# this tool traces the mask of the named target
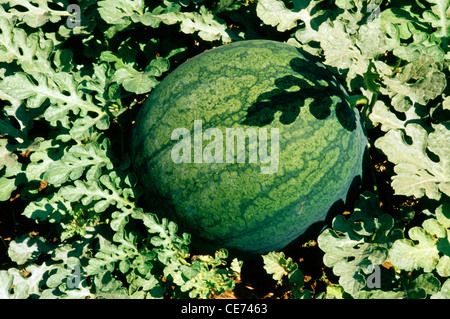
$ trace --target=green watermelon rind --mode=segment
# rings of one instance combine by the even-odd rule
[[[147,205],[161,214],[175,221],[193,236],[194,243],[199,247],[224,247],[242,252],[261,253],[282,249],[316,222],[324,220],[331,206],[337,201],[344,200],[354,178],[362,175],[363,154],[367,144],[366,136],[357,110],[348,107],[345,91],[323,65],[307,54],[287,44],[266,40],[250,40],[228,44],[203,53],[187,61],[173,71],[155,88],[138,115],[133,133],[133,165],[143,186]],[[295,79],[299,83],[305,83],[305,92],[315,95],[302,97],[300,112],[293,123],[283,124],[283,112],[277,111],[271,124],[257,127],[278,128],[280,133],[279,170],[274,174],[260,174],[260,164],[190,163],[175,164],[171,158],[171,150],[177,141],[171,141],[171,132],[176,128],[187,127],[192,133],[194,120],[202,120],[204,130],[213,126],[220,129],[251,126],[245,124],[250,106],[274,92],[274,98],[284,98],[279,93],[282,79]],[[288,84],[285,93],[304,90]],[[319,114],[328,109],[330,114],[325,117]],[[329,103],[324,107],[320,106],[317,101]]]

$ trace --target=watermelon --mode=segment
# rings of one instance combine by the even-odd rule
[[[353,180],[362,175],[364,154],[367,144],[366,135],[357,110],[349,105],[345,90],[323,64],[307,53],[288,44],[267,40],[247,40],[224,45],[202,53],[181,64],[161,81],[145,102],[137,117],[132,138],[132,162],[144,192],[145,206],[151,211],[175,221],[185,231],[191,234],[194,247],[203,252],[222,247],[243,254],[259,254],[281,249],[305,232],[312,224],[323,220],[334,203],[345,199]]]

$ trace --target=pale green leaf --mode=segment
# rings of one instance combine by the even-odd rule
[[[441,192],[450,195],[450,147],[448,142],[450,139],[450,131],[442,124],[433,125],[434,131],[429,133],[421,126],[417,124],[410,124],[405,127],[405,132],[412,140],[412,144],[407,143],[401,130],[391,130],[375,142],[375,146],[383,151],[387,156],[389,161],[395,164],[395,174],[392,184],[396,194],[410,196],[412,195],[418,198],[426,196],[432,199],[439,199],[441,196]],[[427,154],[427,149],[440,157],[438,162],[431,159]]]
[[[325,252],[323,259],[324,264],[328,267],[333,268],[333,273],[340,277],[338,282],[344,289],[348,293],[355,296],[366,287],[366,279],[374,270],[374,265],[380,265],[384,263],[388,256],[388,251],[394,240],[403,235],[394,226],[394,221],[391,216],[382,212],[377,199],[373,193],[366,192],[360,195],[360,199],[356,202],[354,212],[347,218],[341,215],[337,216],[333,221],[332,225],[332,229],[327,229],[320,234],[318,238],[318,242],[319,248]]]
[[[268,274],[271,274],[274,280],[279,281],[285,276],[286,276],[294,269],[294,264],[291,258],[286,259],[283,252],[272,252],[262,256],[264,263],[264,268]]]
[[[54,47],[52,40],[45,38],[42,30],[28,35],[23,29],[15,27],[10,21],[0,14],[0,62],[5,62],[10,63],[15,60],[19,62],[26,73],[33,74],[38,72],[48,74],[53,72],[49,59],[51,54],[53,53]]]
[[[447,83],[445,74],[440,70],[440,66],[435,63],[434,59],[428,56],[421,55],[416,59],[408,64],[394,77],[390,77],[381,75],[386,88],[381,90],[385,94],[390,96],[393,98],[395,94],[402,98],[406,98],[410,100],[414,103],[418,103],[425,106],[430,100],[434,99],[443,93]],[[399,111],[404,111],[408,108],[405,109],[394,104],[394,107]]]
[[[408,232],[410,239],[405,239],[397,240],[389,251],[389,261],[396,267],[403,270],[410,271],[421,268],[426,272],[430,272],[434,270],[439,260],[439,253],[435,241],[431,235],[426,232],[422,227],[413,227]],[[414,241],[418,241],[417,245]]]
[[[98,2],[100,16],[109,24],[123,24],[131,20],[134,22],[138,22],[141,16],[144,12],[144,8],[145,8],[143,0],[122,0],[116,1],[104,0]]]
[[[49,166],[53,163],[55,158],[61,157],[63,153],[63,148],[60,147],[60,145],[56,144],[51,140],[36,139],[32,146],[34,149],[29,158],[30,162],[26,167],[25,173],[28,181],[42,181],[44,173],[48,170]]]
[[[356,299],[404,299],[406,294],[402,291],[386,291],[378,289],[374,289],[374,290],[365,291],[361,291],[356,297]]]
[[[46,120],[55,126],[60,122],[63,126],[67,128],[71,126],[69,122],[69,112],[84,117],[88,117],[88,112],[92,112],[93,114],[97,114],[97,118],[92,119],[93,122],[101,118],[106,114],[97,106],[93,102],[91,97],[83,92],[79,89],[74,77],[68,73],[61,72],[49,77],[41,73],[35,74],[34,79],[37,83],[32,82],[29,76],[23,73],[17,73],[11,76],[6,77],[0,84],[0,89],[12,96],[19,99],[27,99],[27,106],[33,108],[39,108],[48,98],[52,104],[46,108],[44,115]]]
[[[9,244],[8,254],[12,261],[13,261],[20,265],[33,261],[38,258],[40,254],[44,254],[48,252],[53,247],[47,243],[44,238],[39,236],[29,237],[26,233],[24,235],[16,239]]]
[[[76,145],[66,149],[65,153],[62,158],[50,164],[46,172],[43,177],[47,182],[54,184],[62,184],[69,180],[77,180],[86,172],[87,177],[91,180],[95,180],[100,176],[100,172],[103,167],[112,168],[113,166],[111,159],[108,155],[108,140],[106,140],[101,144],[95,141],[93,141],[84,145]]]
[[[4,201],[8,200],[11,196],[11,194],[17,187],[13,178],[1,177],[0,180],[0,201]]]
[[[325,55],[325,64],[339,69],[344,71],[348,70],[348,78],[351,79],[355,78],[357,74],[362,75],[368,70],[369,64],[369,60],[365,59],[355,42],[355,40],[348,36],[348,30],[345,22],[338,20],[333,22],[326,22],[320,25],[318,32],[321,40],[320,42]]]
[[[0,196],[0,201],[4,201],[8,200],[11,196],[11,194],[17,187],[16,175],[22,170],[22,165],[18,161],[18,156],[7,149],[8,144],[6,139],[0,139]]]
[[[123,287],[123,283],[119,280],[118,280],[112,275],[110,271],[101,271],[98,275],[94,277],[93,288],[95,297],[103,299],[123,299],[128,298],[127,288]]]
[[[154,24],[154,19],[170,25],[177,23],[180,23],[180,29],[182,33],[191,34],[197,32],[200,38],[207,41],[221,40],[224,42],[230,42],[231,38],[227,31],[226,23],[214,16],[212,12],[208,11],[205,6],[201,6],[199,12],[177,12],[175,11],[152,15],[151,23]]]
[[[35,85],[33,85],[29,79],[28,75],[24,73],[16,73],[16,74],[8,77],[3,80],[0,84],[0,89],[12,96],[18,99],[26,99],[30,97],[35,95],[36,92]],[[37,107],[41,106],[39,104]]]
[[[450,110],[450,96],[449,96],[445,97],[445,98],[442,104],[444,110]]]
[[[450,278],[446,280],[442,286],[440,291],[439,292],[432,295],[431,298],[432,299],[450,299]]]
[[[0,299],[24,299],[28,298],[29,294],[28,292],[29,288],[28,284],[24,281],[18,282],[12,274],[5,270],[0,270]]]
[[[436,266],[436,270],[438,274],[442,277],[450,277],[450,256],[445,255],[441,257],[437,265]]]
[[[441,284],[439,280],[432,274],[430,273],[425,273],[427,274],[422,274],[419,276],[411,283],[410,288],[415,289],[423,289],[427,295],[429,295],[437,293],[441,288]]]
[[[443,227],[447,229],[450,229],[450,203],[444,203],[437,208],[435,212],[436,214],[436,218]]]
[[[70,203],[65,202],[61,196],[53,195],[49,197],[42,197],[36,200],[29,203],[25,208],[22,214],[27,217],[36,220],[42,221],[47,220],[52,223],[56,223],[61,221],[66,215],[72,213],[72,208]]]
[[[400,120],[398,116],[393,112],[388,107],[383,101],[377,100],[373,107],[371,112],[369,118],[374,126],[381,124],[380,129],[385,132],[395,129],[404,129],[408,122],[413,121],[417,123],[421,123],[422,121],[420,116],[416,112],[416,108],[409,108],[404,114],[406,118],[404,120]]]
[[[265,24],[277,27],[277,30],[281,32],[295,28],[297,26],[298,20],[309,20],[308,12],[304,10],[297,12],[292,11],[287,9],[283,1],[275,0],[260,0],[257,4],[256,12],[258,16]]]
[[[447,0],[428,0],[432,4],[431,11],[424,12],[423,16],[424,20],[430,23],[433,27],[437,29],[435,36],[442,38],[444,42],[443,49],[448,51],[448,39],[450,35],[450,2]]]
[[[71,15],[66,9],[67,2],[55,2],[53,8],[57,5],[57,6],[61,7],[57,10],[49,8],[48,0],[12,0],[7,2],[11,7],[6,11],[0,5],[0,13],[4,16],[11,20],[17,19],[21,20],[30,26],[36,28],[44,25],[47,21],[56,22]]]
[[[108,62],[113,62],[115,66],[116,70],[113,77],[113,80],[122,85],[127,91],[142,94],[151,91],[158,83],[155,77],[161,76],[163,72],[167,71],[169,67],[169,63],[167,59],[159,57],[151,61],[150,63],[143,72],[136,70],[132,64],[125,63],[122,58],[109,51],[106,51],[101,54],[101,60]]]

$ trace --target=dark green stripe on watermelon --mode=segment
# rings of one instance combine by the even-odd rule
[[[354,177],[362,174],[363,153],[367,143],[357,110],[347,104],[345,91],[327,69],[312,56],[287,44],[265,40],[252,40],[228,44],[203,53],[185,62],[167,76],[155,89],[145,103],[137,118],[133,134],[133,164],[145,192],[147,206],[155,212],[176,221],[183,230],[190,232],[197,247],[226,248],[243,252],[262,253],[282,249],[314,223],[324,219],[330,207],[338,200],[344,200]],[[279,170],[274,174],[261,174],[261,162],[249,163],[246,156],[246,163],[174,163],[171,157],[171,149],[178,141],[171,141],[172,130],[187,127],[193,137],[194,120],[202,120],[203,132],[208,128],[219,128],[225,135],[225,128],[267,128],[269,137],[271,128],[279,128]]]

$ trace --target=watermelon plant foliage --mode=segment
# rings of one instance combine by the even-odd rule
[[[1,205],[0,298],[208,298],[234,289],[246,261],[229,258],[227,250],[219,249],[213,254],[192,255],[190,234],[180,232],[176,223],[154,211],[147,211],[140,205],[143,194],[130,163],[129,141],[132,124],[143,101],[176,66],[205,50],[232,42],[255,39],[266,39],[284,42],[308,52],[324,63],[350,94],[364,121],[369,139],[370,167],[359,198],[346,214],[339,214],[316,239],[324,260],[315,260],[333,274],[322,291],[311,289],[302,262],[282,251],[268,253],[261,257],[264,270],[294,298],[450,298],[450,102],[448,85],[449,67],[450,2],[446,0],[399,1],[395,0],[344,1],[298,0],[167,0],[161,1],[126,0],[78,1],[73,2],[37,0],[5,1],[0,2],[0,195]],[[388,175],[387,181],[380,180],[377,169]],[[383,157],[383,166],[373,161]]]

